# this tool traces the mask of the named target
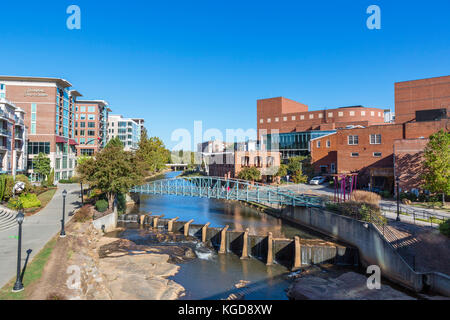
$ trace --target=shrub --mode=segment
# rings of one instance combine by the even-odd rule
[[[383,198],[387,198],[387,199],[391,198],[391,193],[389,191],[385,190],[380,193],[380,194]]]
[[[70,184],[75,183],[71,180],[73,179],[63,179],[59,180],[59,183],[62,184]]]
[[[74,222],[80,222],[82,223],[92,219],[90,207],[89,205],[85,205],[77,211],[73,217]]]
[[[15,183],[13,177],[9,175],[8,174],[5,178],[6,180],[4,192],[3,199],[4,201],[8,201],[13,195],[12,190],[14,186]]]
[[[36,208],[41,207],[41,201],[37,198],[36,194],[29,193],[27,194],[23,194],[17,199],[10,199],[8,205],[8,207],[14,209],[19,209],[21,206],[23,209]]]
[[[6,175],[1,175],[0,178],[0,201],[2,201],[3,200],[6,188]]]
[[[55,174],[54,169],[52,169],[49,175],[48,180],[48,184],[49,186],[53,186],[54,184],[54,176]]]
[[[439,230],[441,233],[442,234],[448,237],[450,237],[450,219],[447,219],[446,221],[439,225]]]
[[[381,196],[375,193],[366,191],[356,190],[351,195],[351,201],[373,205],[377,207],[379,207],[379,203],[381,199]]]
[[[106,200],[100,199],[102,200],[98,200],[95,204],[95,206],[96,210],[103,213],[104,212],[108,209],[108,202]]]

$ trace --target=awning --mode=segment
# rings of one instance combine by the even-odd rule
[[[78,144],[75,140],[71,139],[69,139],[69,144],[72,145],[78,145]]]
[[[67,143],[67,139],[57,136],[56,137],[56,143]]]

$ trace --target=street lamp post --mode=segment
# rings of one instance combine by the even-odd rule
[[[84,202],[83,191],[83,186],[82,182],[80,182],[81,192],[81,194],[80,192],[82,206],[84,206]]]
[[[17,275],[15,284],[13,288],[12,292],[19,292],[24,290],[24,288],[21,277],[21,251],[22,231],[22,224],[24,220],[24,215],[22,210],[19,210],[16,219],[19,225],[18,238],[18,243],[17,264]]]
[[[399,186],[399,182],[400,180],[398,176],[396,178],[396,187],[397,203],[397,216],[396,221],[400,222],[400,197]]]
[[[67,193],[67,192],[65,189],[62,193],[63,197],[63,209],[62,214],[61,227],[60,238],[62,238],[66,237],[65,228],[64,229],[65,223],[65,201]]]

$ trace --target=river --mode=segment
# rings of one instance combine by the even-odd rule
[[[181,299],[225,299],[232,293],[241,293],[245,295],[245,299],[267,299],[274,300],[287,299],[285,291],[291,282],[289,269],[277,264],[268,267],[262,262],[256,259],[242,260],[234,254],[219,255],[214,251],[204,247],[199,243],[191,243],[193,248],[197,255],[196,259],[180,264],[180,271],[171,279],[183,286],[187,291]],[[298,235],[303,238],[318,238],[312,234],[290,225],[278,219],[238,202],[192,197],[165,195],[141,195],[140,206],[129,213],[151,212],[155,215],[164,214],[167,219],[178,217],[180,221],[188,221],[194,218],[194,223],[199,224],[211,223],[211,227],[222,227],[229,224],[230,229],[242,231],[249,227],[251,234],[266,234],[270,231],[277,237],[291,237]],[[130,225],[127,230],[120,237],[141,241],[138,227]],[[245,289],[236,289],[235,285],[242,280],[251,282]],[[171,172],[155,178],[156,179],[176,177],[180,172]]]

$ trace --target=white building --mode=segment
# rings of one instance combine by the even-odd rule
[[[125,118],[121,115],[109,115],[108,120],[108,141],[116,137],[120,139],[124,145],[124,149],[127,151],[133,151],[137,150],[140,138],[141,132],[141,125],[132,118]]]

